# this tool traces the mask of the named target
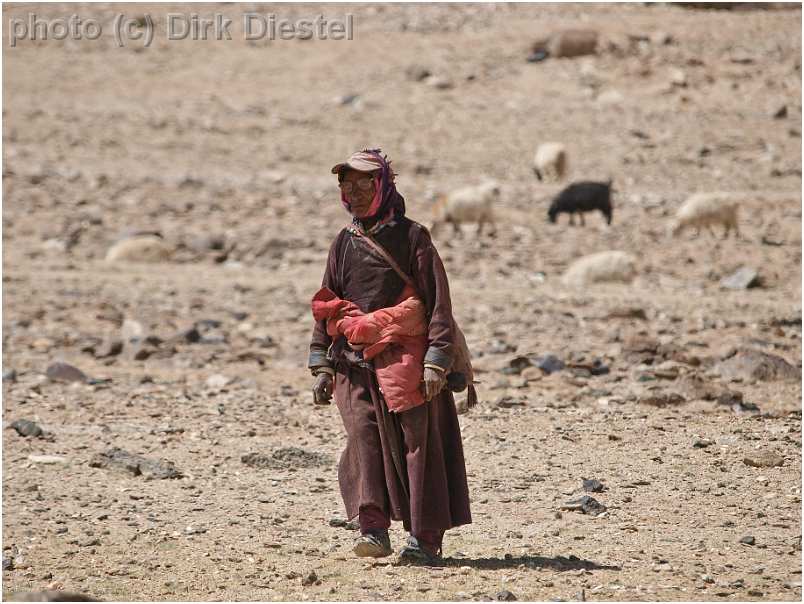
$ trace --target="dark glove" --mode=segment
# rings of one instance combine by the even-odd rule
[[[423,372],[424,394],[425,399],[428,401],[430,400],[439,394],[446,384],[446,378],[445,373],[431,367],[425,367]]]
[[[313,387],[314,404],[321,405],[326,405],[330,404],[333,390],[333,378],[328,372],[320,372],[315,377],[315,381]]]

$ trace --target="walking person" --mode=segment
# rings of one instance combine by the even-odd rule
[[[361,532],[353,551],[359,557],[384,557],[393,553],[388,532],[391,520],[401,521],[410,537],[398,555],[406,562],[432,562],[441,555],[444,534],[447,529],[472,522],[461,435],[452,392],[446,382],[465,342],[454,325],[447,274],[426,228],[405,216],[405,201],[395,188],[395,175],[384,155],[377,149],[357,152],[331,169],[338,179],[342,203],[353,219],[338,235],[330,247],[322,284],[312,303],[315,319],[308,365],[314,376],[314,403],[329,404],[333,393],[348,439],[337,469],[340,489],[349,520],[358,517]]]

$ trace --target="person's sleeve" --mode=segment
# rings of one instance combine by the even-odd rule
[[[314,375],[322,371],[334,374],[334,368],[326,356],[332,340],[326,329],[326,320],[315,321],[311,340],[308,361],[308,367]],[[342,237],[338,236],[330,247],[325,272],[322,281],[322,287],[327,287],[339,294],[339,289],[336,282],[337,268],[337,248]]]
[[[416,241],[414,266],[415,270],[414,278],[417,288],[423,296],[429,319],[427,334],[428,338],[428,346],[424,361],[425,366],[432,366],[445,372],[449,370],[452,364],[454,343],[452,309],[448,280],[444,266],[427,230],[423,228]]]

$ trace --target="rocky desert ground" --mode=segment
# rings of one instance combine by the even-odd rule
[[[724,601],[801,600],[801,5],[710,11],[666,4],[226,5],[8,4],[3,7],[3,396],[2,499],[3,595],[46,590],[83,593],[104,600],[540,600]],[[490,177],[501,183],[496,234],[478,236],[470,223],[459,238],[446,229],[435,239],[451,279],[453,302],[475,360],[482,404],[461,418],[475,522],[447,533],[443,565],[416,568],[351,556],[355,527],[344,518],[335,473],[344,435],[335,407],[313,408],[306,357],[312,323],[309,301],[319,284],[329,243],[347,221],[329,168],[355,150],[379,146],[393,159],[410,217],[429,225],[439,196]],[[231,40],[166,40],[163,23],[168,12],[239,19],[247,11],[289,19],[353,16],[353,40],[244,40],[236,26]],[[740,237],[668,233],[676,211],[691,193],[733,191],[739,202]],[[590,214],[584,227],[546,221],[550,199],[568,182],[612,177],[615,187],[613,224]],[[41,19],[95,18],[105,30],[97,40],[20,40],[10,47],[8,24],[33,12]],[[633,255],[637,274],[631,282],[567,286],[561,276],[581,256],[613,249]],[[534,40],[570,29],[587,29],[600,35],[595,55],[527,62]],[[531,169],[534,151],[545,140],[564,143],[571,168],[564,182],[538,182]],[[117,14],[156,28],[152,44],[118,46],[110,32]],[[741,285],[727,279],[740,268],[750,275]],[[400,547],[405,534],[395,525],[391,538]],[[146,237],[147,248],[119,251]]]

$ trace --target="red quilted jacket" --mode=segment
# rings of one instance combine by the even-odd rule
[[[425,400],[420,388],[423,375],[423,361],[427,345],[425,314],[424,304],[418,299],[410,286],[406,286],[395,305],[365,314],[352,302],[338,298],[330,289],[324,287],[315,294],[312,301],[312,312],[316,320],[327,319],[327,333],[331,336],[344,335],[353,349],[362,350],[364,359],[373,361],[379,385],[389,410],[393,412],[402,412],[422,404]]]

